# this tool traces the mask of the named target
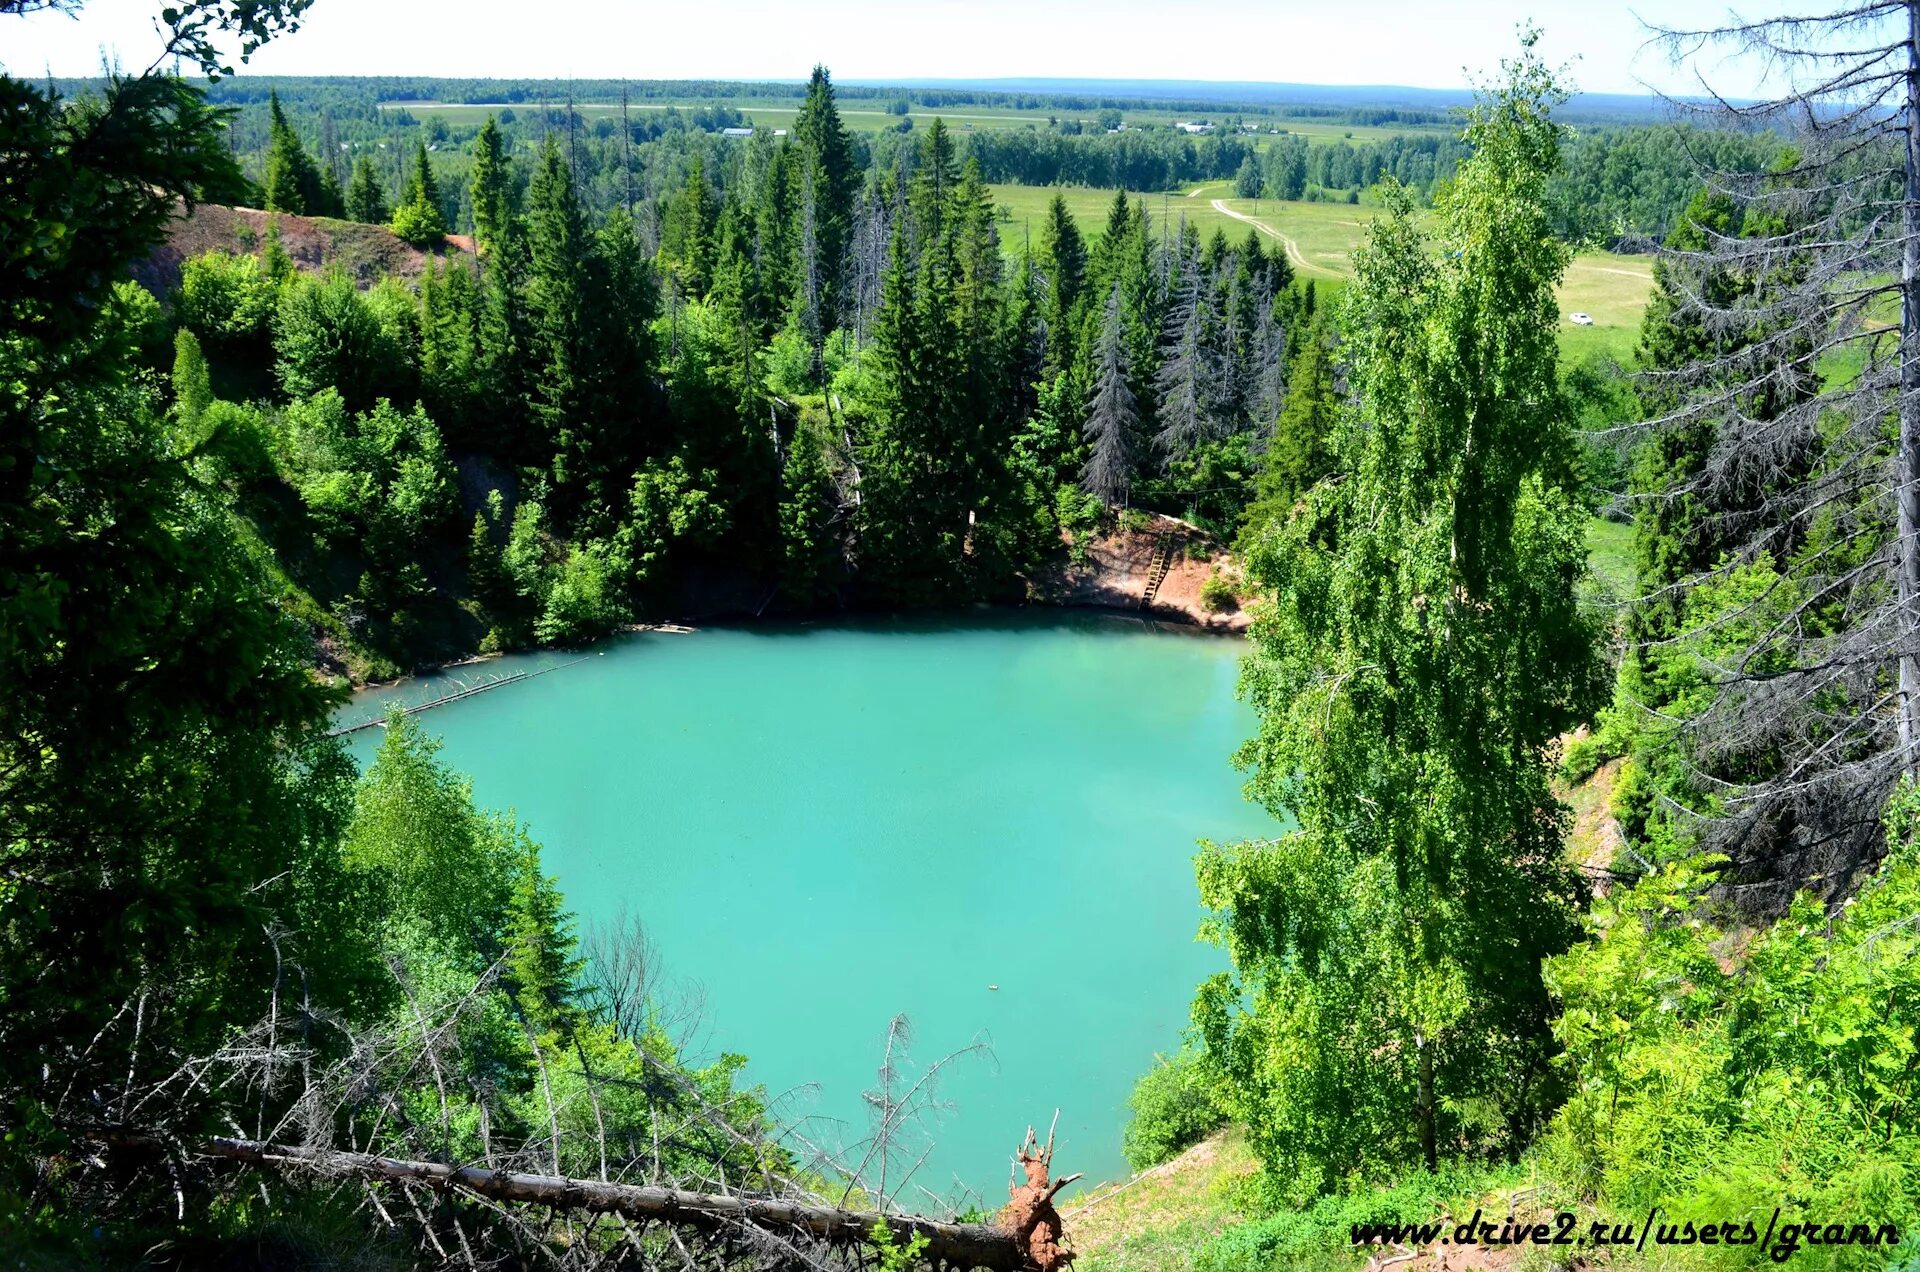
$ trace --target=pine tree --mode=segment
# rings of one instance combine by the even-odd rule
[[[1097,375],[1094,382],[1091,405],[1082,430],[1091,452],[1081,475],[1084,488],[1111,505],[1124,502],[1134,473],[1135,440],[1140,424],[1135,396],[1130,386],[1121,309],[1121,286],[1117,281],[1112,285],[1102,322],[1096,354]]]
[[[371,157],[363,155],[356,160],[346,200],[346,214],[348,219],[365,224],[386,225],[391,218],[391,212],[387,206],[383,190]]]

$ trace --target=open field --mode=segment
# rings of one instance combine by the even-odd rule
[[[916,130],[927,127],[938,116],[959,132],[980,129],[1047,128],[1052,118],[1078,119],[1089,128],[1096,128],[1096,112],[1032,110],[964,105],[937,109],[914,104],[908,112]],[[1272,118],[1249,114],[1242,116],[1250,123],[1258,123],[1261,131],[1248,137],[1263,145],[1275,139],[1267,130],[1275,127],[1315,144],[1376,141],[1395,136],[1457,131],[1449,127],[1405,125],[1371,126]],[[800,105],[797,99],[686,99],[633,101],[628,110],[637,118],[671,107],[686,111],[702,107],[727,106],[741,110],[755,127],[790,128]],[[383,102],[381,110],[410,112],[417,120],[432,115],[454,126],[475,126],[502,110],[537,110],[540,103],[484,104],[421,102]],[[839,110],[847,129],[874,133],[896,126],[901,118],[888,112],[875,98],[843,101]],[[1164,124],[1195,118],[1192,112],[1144,110],[1121,112],[1128,122]],[[617,103],[579,103],[574,108],[583,119],[617,118],[621,108]],[[1205,118],[1226,119],[1230,113],[1217,109]],[[546,104],[555,108],[565,105],[561,96]]]
[[[1243,239],[1250,226],[1260,231],[1267,246],[1284,249],[1299,276],[1332,283],[1353,277],[1351,255],[1380,209],[1362,204],[1294,202],[1229,198],[1229,184],[1217,182],[1194,186],[1183,194],[1142,195],[1158,224],[1175,225],[1183,215],[1205,239],[1220,228],[1233,240]],[[1652,258],[1590,251],[1575,258],[1558,293],[1562,313],[1586,312],[1595,320],[1591,327],[1562,322],[1562,349],[1571,358],[1604,352],[1624,361],[1637,342],[1639,322],[1652,286]],[[1061,193],[1084,234],[1095,235],[1102,229],[1114,190],[995,185],[992,197],[1012,215],[1002,234],[1010,250],[1018,250],[1030,226],[1036,233],[1054,193]]]

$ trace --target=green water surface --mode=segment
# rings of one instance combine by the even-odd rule
[[[913,1182],[950,1198],[974,1189],[990,1207],[1003,1200],[1008,1158],[1025,1127],[1059,1116],[1058,1168],[1102,1179],[1126,1174],[1119,1144],[1132,1080],[1180,1038],[1193,989],[1224,957],[1193,939],[1200,916],[1191,863],[1197,841],[1272,834],[1273,821],[1243,799],[1228,757],[1254,723],[1233,692],[1241,641],[1153,628],[1123,616],[1050,613],[756,626],[624,637],[579,655],[533,655],[455,673],[468,683],[547,665],[557,670],[432,710],[420,718],[487,807],[511,808],[530,825],[584,930],[625,908],[642,920],[681,999],[695,985],[706,1004],[689,1043],[696,1053],[742,1052],[801,1136],[851,1145],[867,1133],[862,1091],[874,1085],[890,1018],[903,1012],[912,1023],[911,1072],[976,1040],[991,1045],[941,1071],[939,1114],[904,1138],[911,1158],[933,1146]],[[446,692],[442,677],[356,698],[342,721],[378,715],[385,701]],[[377,728],[351,737],[363,763],[380,741]]]

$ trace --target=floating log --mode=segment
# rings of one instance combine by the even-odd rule
[[[584,656],[565,663],[529,672],[515,672],[491,681],[466,687],[420,703],[401,706],[402,713],[410,715],[476,695],[506,685],[530,679],[586,661]],[[382,716],[329,730],[327,737],[344,736],[384,725],[386,718]]]

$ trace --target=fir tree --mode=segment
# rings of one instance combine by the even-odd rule
[[[564,1041],[579,1022],[580,977],[586,963],[578,955],[570,914],[555,880],[544,872],[538,846],[521,831],[513,888],[507,907],[507,953],[504,972],[529,1027],[537,1034],[558,1034]]]
[[[1086,245],[1062,195],[1056,192],[1049,204],[1041,232],[1040,265],[1047,289],[1040,311],[1046,334],[1046,353],[1043,375],[1050,380],[1075,363],[1074,332],[1086,279],[1087,257]]]
[[[1206,319],[1197,286],[1188,280],[1169,316],[1170,338],[1156,376],[1158,430],[1153,441],[1170,461],[1182,458],[1213,431],[1213,397],[1216,390],[1216,370],[1207,344]]]

